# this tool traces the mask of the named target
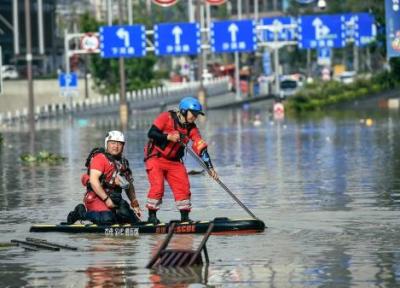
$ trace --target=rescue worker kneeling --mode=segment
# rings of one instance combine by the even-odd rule
[[[92,150],[86,161],[87,173],[81,176],[82,184],[88,188],[84,198],[85,205],[81,204],[77,205],[74,210],[70,212],[67,219],[67,223],[71,224],[79,220],[88,220],[96,224],[103,225],[107,224],[126,223],[134,224],[140,221],[141,211],[138,202],[136,198],[132,175],[128,162],[122,155],[125,143],[125,136],[119,131],[110,131],[105,139],[105,149],[101,148],[96,148]],[[132,210],[129,205],[122,197],[122,190],[125,190],[131,204]]]

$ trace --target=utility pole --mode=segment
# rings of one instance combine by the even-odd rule
[[[258,23],[259,13],[259,0],[254,0],[254,18],[257,23]]]
[[[235,52],[234,54],[235,70],[235,82],[236,96],[236,100],[238,101],[242,99],[241,93],[240,82],[240,63],[239,52]],[[238,0],[237,5],[237,14],[238,20],[241,20],[242,18],[242,1],[240,0]]]
[[[30,0],[25,0],[24,5],[25,3],[25,23],[26,45],[26,52],[27,70],[28,92],[29,101],[28,108],[29,113],[28,117],[29,121],[29,129],[31,133],[32,137],[31,141],[34,143],[35,120],[34,113],[34,95],[33,90],[32,67],[32,50],[31,27],[31,11]]]
[[[188,0],[188,18],[189,22],[193,23],[194,21],[195,23],[193,12],[193,0]]]
[[[152,5],[151,0],[146,0],[146,7],[147,15],[150,17],[152,13]]]
[[[113,12],[112,7],[112,0],[107,0],[107,21],[109,26],[112,26],[112,16]]]
[[[20,48],[19,37],[20,39],[19,32],[19,23],[18,10],[19,12],[18,5],[18,0],[13,0],[13,25],[14,29],[13,31],[14,49],[14,54],[17,55],[20,53]]]
[[[359,69],[359,50],[357,46],[355,40],[353,43],[353,70],[358,73]]]
[[[128,108],[126,96],[126,88],[125,69],[125,65],[124,58],[120,56],[119,60],[119,64],[120,84],[120,121],[121,127],[123,131],[126,131],[128,126]],[[120,26],[122,24],[123,14],[123,7],[122,2],[123,4],[124,0],[120,0],[119,3],[119,22]],[[128,7],[129,10],[133,7]]]
[[[280,89],[280,81],[279,77],[280,73],[279,64],[279,50],[278,45],[275,49],[274,54],[274,59],[275,77],[275,97],[279,97]],[[274,42],[277,46],[278,44],[278,40],[279,32],[282,28],[278,29],[277,28],[274,32]]]
[[[198,64],[198,77],[200,85],[198,92],[198,98],[205,110],[207,107],[207,100],[205,88],[204,89],[203,77],[204,61],[203,63],[204,57],[203,59],[204,52],[202,48],[201,50],[201,54],[197,56]],[[202,21],[203,16],[202,18],[201,12],[202,8],[203,0],[197,0],[196,3],[196,18],[197,20],[200,24],[200,30],[202,31],[204,27],[204,21]],[[200,33],[200,44],[201,46],[203,42],[202,39],[202,33]]]

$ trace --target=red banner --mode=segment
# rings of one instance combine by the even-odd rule
[[[225,0],[206,0],[207,3],[211,5],[220,5],[225,3],[227,1]]]
[[[153,0],[154,3],[158,5],[163,6],[165,7],[174,5],[179,0]]]

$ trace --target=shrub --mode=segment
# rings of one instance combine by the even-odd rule
[[[66,158],[62,156],[46,151],[41,151],[37,154],[29,154],[29,153],[21,155],[20,158],[24,163],[36,164],[43,163],[53,164],[57,164],[64,161]]]
[[[399,76],[386,71],[381,73],[380,73],[375,76],[368,79],[359,79],[354,83],[346,85],[336,81],[322,82],[317,82],[306,85],[304,89],[294,97],[289,98],[288,103],[288,110],[292,110],[298,112],[320,109],[325,106],[354,100],[368,95],[377,93],[400,86],[400,80],[396,80]]]

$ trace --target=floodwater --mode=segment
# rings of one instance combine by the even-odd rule
[[[115,237],[89,234],[29,233],[29,227],[36,223],[57,223],[65,220],[68,212],[82,199],[84,191],[79,179],[84,170],[84,161],[91,148],[102,145],[107,130],[119,127],[114,118],[89,119],[81,118],[44,121],[37,123],[36,150],[48,150],[67,157],[65,164],[31,166],[22,164],[18,156],[29,151],[29,134],[25,126],[17,125],[1,128],[6,142],[0,150],[0,233],[2,243],[33,237],[78,247],[79,251],[26,251],[18,246],[0,250],[0,287],[38,286],[67,287],[278,287],[400,287],[400,113],[373,105],[367,108],[352,107],[300,118],[288,117],[282,120],[275,120],[270,113],[268,103],[258,103],[245,109],[210,111],[207,120],[199,123],[204,137],[209,143],[209,151],[221,179],[252,212],[269,226],[263,233],[245,235],[211,236],[207,244],[210,260],[209,267],[186,269],[152,270],[144,268],[166,235],[140,235],[136,237]],[[205,175],[191,175],[193,207],[192,219],[210,220],[216,217],[248,218],[246,212],[223,190]],[[133,167],[138,197],[143,207],[148,185],[144,168],[142,153],[147,130],[155,114],[134,114],[130,124],[126,154]],[[202,235],[176,235],[171,244],[176,248],[196,248],[202,239]],[[179,218],[168,189],[159,216],[164,221]],[[187,154],[186,159],[188,170],[201,170]]]

